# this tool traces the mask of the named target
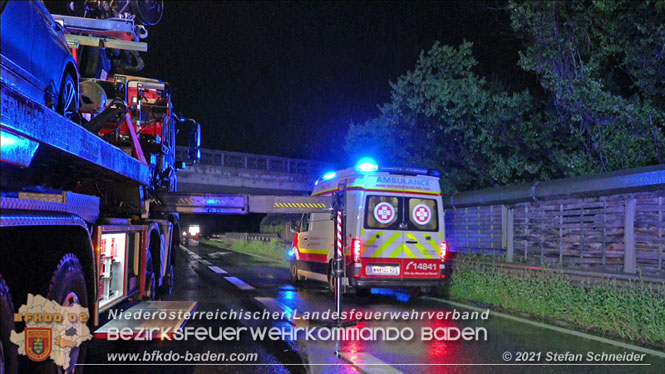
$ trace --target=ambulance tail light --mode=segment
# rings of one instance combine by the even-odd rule
[[[355,263],[359,263],[360,259],[362,244],[360,239],[353,239],[352,242],[352,246],[353,262]]]
[[[441,261],[445,261],[445,257],[447,253],[448,246],[446,242],[441,242],[440,245],[440,253]]]

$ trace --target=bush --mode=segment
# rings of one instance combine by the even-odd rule
[[[465,258],[457,261],[455,265],[455,272],[451,280],[450,291],[451,297],[489,304],[514,311],[526,313],[545,319],[567,322],[574,325],[627,339],[641,341],[661,345],[665,344],[665,290],[640,282],[633,282],[626,286],[618,287],[614,280],[604,280],[600,283],[586,283],[578,284],[571,282],[565,274],[557,270],[546,270],[541,272],[521,271],[509,271],[480,263],[476,258]]]

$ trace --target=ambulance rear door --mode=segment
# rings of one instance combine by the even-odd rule
[[[362,220],[361,236],[362,246],[360,276],[374,278],[401,278],[401,261],[400,256],[404,239],[402,230],[400,232],[402,204],[402,193],[391,194],[380,192],[368,192],[364,198],[364,216]]]
[[[404,242],[401,255],[402,277],[406,279],[411,278],[438,278],[440,274],[440,267],[441,260],[437,238],[440,230],[439,203],[436,196],[422,196],[406,194],[402,199],[402,219],[401,228],[404,234]]]

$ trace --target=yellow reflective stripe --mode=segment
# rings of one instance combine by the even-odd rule
[[[382,244],[378,249],[371,257],[379,257],[383,251],[385,251],[395,240],[401,236],[401,232],[396,232],[383,244]]]
[[[440,249],[437,243],[430,237],[430,239],[428,241],[432,246],[436,252],[440,257]]]
[[[402,245],[398,246],[396,250],[390,255],[389,254],[388,258],[396,258],[400,255],[402,251],[405,246],[403,243]]]
[[[403,244],[403,248],[405,253],[406,253],[408,257],[412,259],[416,258],[416,257],[411,251],[408,247],[407,245]]]
[[[367,241],[365,244],[365,246],[369,246],[371,245],[383,235],[383,232],[378,232],[368,240]]]
[[[443,239],[443,232],[439,232],[439,235],[440,239]]]
[[[426,250],[415,236],[411,233],[406,233],[407,237],[412,240],[416,241],[415,245],[418,250],[427,258],[431,259],[433,257],[428,253],[430,252]]]
[[[326,249],[315,249],[301,248],[300,247],[299,252],[303,253],[314,254],[326,254],[330,251]]]
[[[365,232],[365,230],[361,228],[361,236],[364,236]]]

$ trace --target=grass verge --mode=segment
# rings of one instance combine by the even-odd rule
[[[577,284],[570,281],[565,274],[556,270],[548,270],[540,272],[518,271],[507,271],[491,266],[481,265],[478,259],[471,257],[456,260],[454,274],[451,279],[449,295],[453,298],[488,304],[507,310],[528,314],[545,320],[560,321],[585,329],[661,347],[665,347],[665,291],[642,282],[638,282],[618,287],[615,281],[605,281],[601,283],[587,283]]]
[[[253,240],[249,241],[244,239],[231,241],[227,243],[203,239],[200,239],[200,243],[244,253],[248,253],[267,257],[288,266],[287,252],[290,245],[276,239],[273,239],[268,242]]]

